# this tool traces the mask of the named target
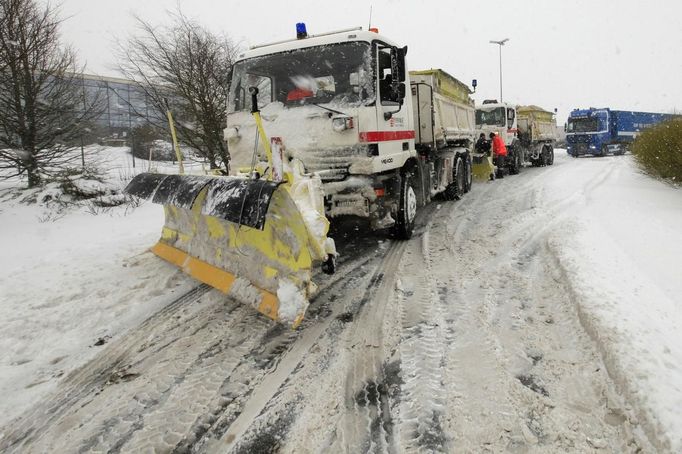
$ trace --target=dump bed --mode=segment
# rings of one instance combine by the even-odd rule
[[[556,140],[556,121],[553,113],[534,105],[527,106],[517,106],[517,122],[520,136],[526,136],[531,142],[540,141],[552,141]]]
[[[471,91],[468,86],[439,68],[421,71],[410,71],[411,85],[415,131],[415,142],[418,147],[436,149],[454,145],[460,145],[475,138],[475,115],[474,102],[470,97]]]

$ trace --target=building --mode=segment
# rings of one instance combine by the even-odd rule
[[[112,137],[123,138],[127,137],[134,127],[145,124],[149,119],[150,111],[154,108],[149,101],[144,91],[139,88],[133,81],[119,78],[82,74],[83,93],[88,101],[99,100],[101,112],[95,119],[95,124],[103,129],[103,132]]]

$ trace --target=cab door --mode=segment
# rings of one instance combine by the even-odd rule
[[[368,132],[368,141],[378,143],[379,154],[389,160],[391,155],[400,155],[408,152],[414,148],[414,141],[415,133],[410,120],[412,115],[411,102],[406,96],[406,82],[408,83],[404,61],[404,54],[406,50],[378,43],[375,50],[376,58],[377,127],[377,131]]]

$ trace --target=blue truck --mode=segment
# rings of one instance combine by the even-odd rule
[[[602,156],[608,153],[619,155],[624,153],[630,143],[634,140],[641,130],[677,116],[669,114],[613,110],[608,108],[591,108],[587,109],[575,109],[570,114],[566,126],[567,153],[574,157],[588,154],[598,156]]]

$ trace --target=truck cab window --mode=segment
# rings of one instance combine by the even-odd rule
[[[256,74],[242,73],[239,78],[233,78],[233,84],[236,83],[232,90],[230,90],[229,111],[237,111],[246,110],[251,108],[250,102],[251,98],[249,94],[248,89],[253,86],[258,88],[259,92],[258,97],[258,105],[262,107],[272,102],[272,80],[268,77],[261,76]]]
[[[515,111],[512,109],[508,109],[507,112],[507,126],[508,128],[512,128],[514,123],[515,117]]]
[[[479,126],[484,125],[505,126],[505,107],[497,107],[490,109],[485,109],[481,108],[476,110],[476,125]]]
[[[588,132],[595,132],[599,131],[599,120],[593,117],[591,118],[569,118],[567,126],[567,132],[571,133]]]
[[[380,98],[382,105],[394,105],[395,101],[392,89],[392,84],[393,76],[391,73],[391,59],[390,48],[378,48],[377,66],[377,70]]]
[[[330,45],[323,45],[266,55],[240,61],[235,64],[231,82],[229,112],[249,109],[248,100],[244,101],[243,90],[248,94],[248,86],[247,78],[257,78],[262,99],[259,104],[262,108],[269,103],[281,103],[284,107],[293,108],[309,104],[334,104],[338,106],[368,104],[374,102],[375,87],[371,77],[371,55],[369,43],[361,42],[350,42]]]

